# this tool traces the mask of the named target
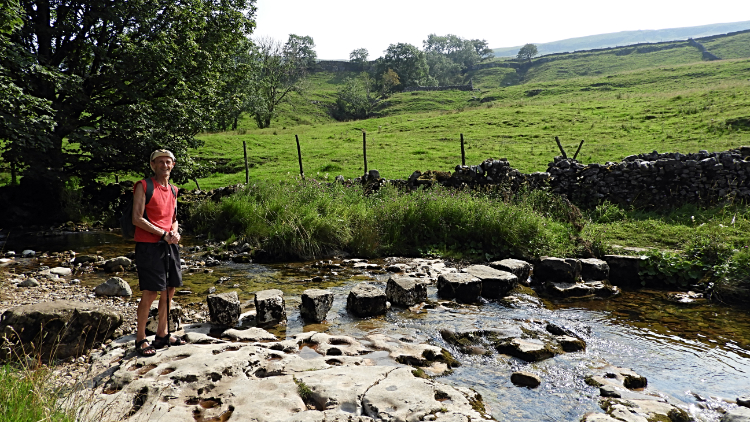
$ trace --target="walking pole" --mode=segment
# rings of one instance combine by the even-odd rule
[[[171,340],[169,323],[170,321],[170,311],[171,299],[169,295],[169,285],[170,263],[170,247],[169,243],[165,239],[166,251],[165,257],[166,281],[165,292],[167,304],[166,327],[166,345],[171,348]]]

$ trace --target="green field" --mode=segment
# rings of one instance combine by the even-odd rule
[[[336,82],[344,76],[319,72],[308,83],[315,88],[304,97],[298,97],[268,129],[254,129],[250,119],[243,120],[238,131],[200,135],[206,144],[194,153],[200,158],[220,162],[222,171],[200,181],[203,189],[244,182],[242,141],[247,142],[251,178],[280,180],[297,175],[299,171],[296,153],[295,135],[299,135],[306,177],[332,178],[339,174],[347,178],[357,177],[363,173],[362,132],[367,131],[368,169],[378,169],[384,178],[406,178],[415,170],[451,170],[461,162],[459,136],[465,134],[467,164],[477,164],[488,158],[507,157],[514,167],[526,172],[545,171],[548,163],[558,152],[553,137],[558,136],[570,151],[582,138],[586,141],[579,158],[585,163],[616,161],[628,155],[657,150],[687,152],[702,150],[719,151],[750,143],[750,58],[652,67],[601,76],[589,76],[484,89],[472,92],[451,91],[398,93],[384,100],[376,111],[381,117],[361,121],[335,122],[320,111],[333,101]],[[498,78],[509,69],[495,68],[476,73],[475,79]]]

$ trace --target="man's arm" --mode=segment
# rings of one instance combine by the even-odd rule
[[[167,232],[157,227],[143,217],[144,209],[145,211],[145,191],[142,183],[139,182],[136,186],[134,193],[133,206],[132,222],[135,226],[139,227],[147,232],[161,236]]]

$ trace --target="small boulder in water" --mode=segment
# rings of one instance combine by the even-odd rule
[[[333,294],[330,290],[314,289],[306,289],[301,296],[300,311],[301,315],[304,319],[316,322],[321,322],[325,320],[328,312],[331,309],[333,301]]]
[[[379,287],[375,285],[365,282],[358,284],[351,290],[347,299],[347,309],[354,314],[360,317],[366,317],[384,314],[387,308],[387,301],[385,292]]]

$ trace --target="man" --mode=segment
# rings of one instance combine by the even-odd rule
[[[142,295],[137,311],[136,352],[142,356],[153,356],[157,349],[169,345],[180,345],[185,344],[181,339],[168,335],[168,307],[176,288],[182,285],[182,278],[178,245],[180,238],[176,216],[176,198],[177,188],[169,185],[169,178],[175,163],[175,158],[171,151],[162,149],[152,152],[150,159],[150,165],[155,175],[151,180],[153,184],[153,194],[146,204],[147,180],[141,180],[134,187],[134,195],[132,221],[135,227],[134,239],[136,243],[135,253],[140,288]],[[155,339],[152,345],[147,342],[145,329],[151,305],[158,295],[161,291],[158,307],[158,325]]]

